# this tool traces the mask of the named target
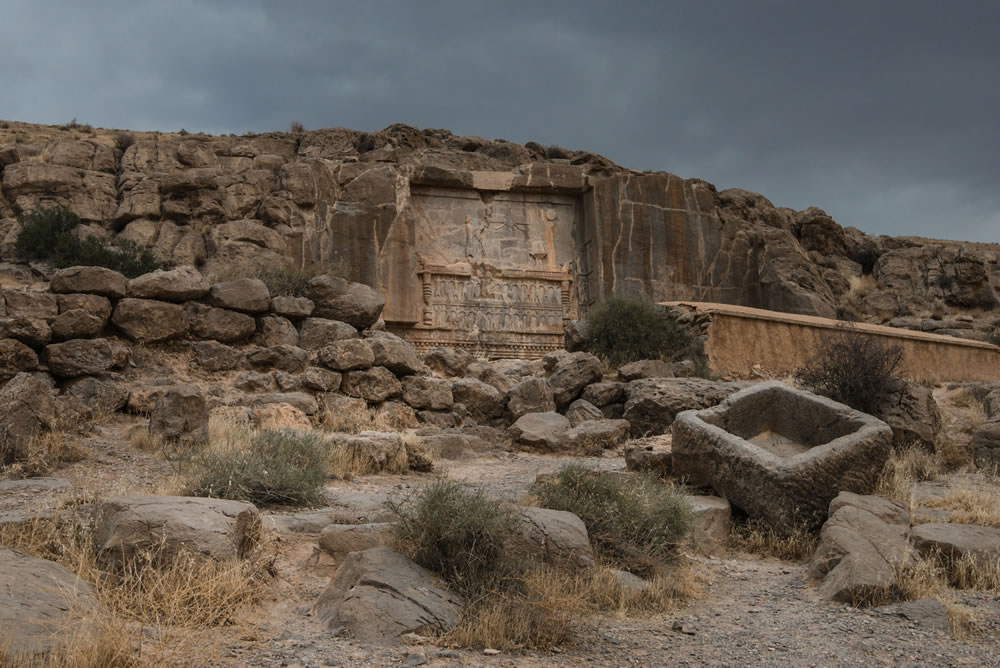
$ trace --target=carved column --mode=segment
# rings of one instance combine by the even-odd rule
[[[434,323],[434,316],[432,306],[432,295],[431,272],[424,267],[421,267],[420,275],[422,283],[422,296],[424,305],[423,312],[423,324],[431,327]]]

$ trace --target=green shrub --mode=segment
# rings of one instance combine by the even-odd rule
[[[592,542],[606,560],[640,572],[656,571],[659,564],[673,556],[679,543],[690,530],[693,523],[693,510],[678,488],[651,475],[631,476],[595,472],[574,463],[562,468],[555,478],[539,481],[533,491],[543,507],[572,512],[585,523]]]
[[[326,480],[328,450],[322,438],[314,433],[283,429],[249,433],[231,432],[192,458],[192,469],[185,492],[190,495],[248,501],[258,504],[310,505],[322,501],[324,484]]]
[[[506,541],[515,530],[518,519],[510,506],[489,498],[482,491],[472,490],[450,481],[438,481],[426,487],[419,496],[401,504],[394,504],[390,507],[398,518],[394,530],[399,549],[419,564],[439,574],[453,587],[470,600],[477,600],[496,591],[507,592],[518,589],[519,566],[505,554]]]
[[[587,350],[613,365],[619,365],[643,359],[671,358],[675,359],[685,356],[698,356],[695,337],[665,309],[645,301],[621,297],[613,297],[594,306],[586,316],[584,331],[584,345]]]
[[[886,343],[878,337],[854,332],[852,327],[844,326],[839,336],[831,338],[822,344],[810,362],[795,372],[795,379],[809,390],[869,414],[877,414],[881,403],[888,396],[898,391],[900,381],[894,374],[903,357],[903,350],[899,345]]]
[[[61,268],[73,266],[99,266],[118,271],[130,279],[161,267],[148,248],[129,240],[119,240],[110,246],[93,236],[80,240],[74,230],[81,222],[77,215],[64,207],[51,207],[36,210],[20,217],[22,228],[15,246],[16,254],[23,259],[49,261]]]

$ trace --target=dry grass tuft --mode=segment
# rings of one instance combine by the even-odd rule
[[[877,281],[872,275],[866,274],[856,276],[852,276],[849,280],[849,284],[848,297],[853,300],[857,300],[862,299],[873,291],[879,287]]]
[[[158,650],[141,652],[147,656],[141,657],[135,649],[143,644],[141,634],[131,631],[123,621],[105,615],[95,616],[89,615],[81,619],[81,625],[86,627],[89,631],[78,631],[65,636],[63,642],[48,654],[36,654],[28,656],[12,651],[12,642],[0,639],[0,664],[25,668],[137,668],[144,665],[156,665],[167,658],[165,648],[161,646]]]
[[[330,473],[342,478],[348,478],[358,475],[366,475],[375,473],[404,474],[409,470],[409,459],[405,448],[388,456],[383,462],[376,458],[369,449],[351,442],[335,441],[330,446],[328,460],[328,469]]]
[[[60,430],[39,433],[30,439],[25,446],[21,457],[13,463],[0,469],[0,478],[28,478],[46,475],[59,468],[61,464],[86,460],[90,453],[69,433]],[[0,456],[0,462],[4,459]]]
[[[903,564],[895,564],[899,597],[904,600],[917,600],[934,597],[941,597],[947,591],[948,579],[947,572],[938,560],[917,558],[911,562]]]
[[[815,552],[818,541],[818,533],[800,527],[789,533],[781,533],[760,521],[748,520],[742,523],[733,523],[729,538],[730,548],[755,554],[791,561],[807,561]]]
[[[1000,555],[995,553],[991,556],[966,554],[959,558],[945,561],[951,585],[960,589],[971,589],[988,592],[994,594],[1000,594]]]
[[[943,471],[943,467],[940,457],[917,446],[893,452],[887,461],[877,484],[875,494],[901,502],[909,508],[912,504],[911,493],[912,486],[916,483],[931,479]]]
[[[337,433],[343,433],[356,434],[362,431],[373,429],[375,425],[376,411],[362,401],[357,403],[353,402],[337,412],[325,411],[321,417],[321,426],[324,430]]]
[[[978,635],[980,631],[979,613],[974,609],[947,599],[942,597],[941,601],[946,607],[949,624],[952,637],[956,640],[968,640]]]
[[[441,640],[457,647],[548,650],[572,639],[573,633],[575,602],[568,609],[553,605],[552,600],[527,599],[521,596],[498,594],[466,607],[457,626]]]
[[[946,496],[929,499],[922,503],[921,507],[951,510],[953,514],[947,520],[952,523],[968,524],[1000,528],[1000,489],[974,488],[962,488]]]

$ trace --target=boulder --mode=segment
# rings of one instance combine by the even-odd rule
[[[195,387],[187,385],[175,385],[167,388],[160,395],[150,414],[149,433],[167,440],[178,440],[184,442],[204,442],[208,436],[208,420],[209,416],[206,401],[200,390]]]
[[[336,371],[349,371],[367,369],[374,365],[375,358],[369,341],[358,339],[345,339],[332,342],[319,350],[319,359],[322,364]]]
[[[914,547],[924,556],[933,556],[939,554],[949,560],[965,558],[975,563],[994,565],[1000,560],[1000,528],[980,526],[967,524],[935,523],[919,524],[911,530],[909,538]]]
[[[27,289],[5,289],[3,293],[7,317],[20,317],[38,319],[49,321],[59,313],[59,301],[60,297],[54,294]]]
[[[613,420],[603,419],[603,414],[600,418],[581,422],[567,430],[562,436],[569,448],[578,452],[599,454],[602,450],[615,449],[627,439],[631,425],[625,420]]]
[[[263,373],[251,371],[247,371],[238,375],[234,382],[235,387],[247,392],[264,392],[269,391],[274,388],[275,383],[274,378],[272,373]]]
[[[302,385],[302,375],[280,371],[274,371],[274,379],[279,390],[283,392],[290,392],[300,390]]]
[[[208,306],[195,302],[189,302],[185,308],[191,334],[196,338],[214,340],[221,342],[234,342],[243,340],[253,336],[257,329],[255,318],[247,314],[225,309]]]
[[[106,566],[119,567],[150,554],[155,558],[169,560],[183,552],[208,557],[218,561],[233,561],[247,556],[260,539],[261,518],[254,504],[240,501],[194,497],[170,496],[122,496],[108,499],[97,508],[95,515],[95,540],[99,561]]]
[[[200,299],[209,293],[210,285],[206,278],[193,266],[182,266],[169,270],[159,270],[142,275],[129,281],[127,287],[127,293],[129,297],[145,299],[151,299],[172,302],[181,302]]]
[[[340,387],[342,380],[342,374],[320,367],[308,367],[302,377],[302,385],[308,389],[318,392],[336,392]]]
[[[257,313],[269,311],[271,303],[270,293],[266,285],[260,279],[246,278],[218,283],[211,286],[207,300],[209,304],[221,308],[250,313]]]
[[[508,547],[512,553],[524,559],[536,562],[540,561],[571,572],[592,567],[595,563],[594,554],[586,527],[579,517],[570,512],[534,507],[518,507],[519,523],[509,542]]]
[[[291,429],[305,431],[312,430],[312,425],[308,417],[302,410],[288,403],[268,403],[254,406],[252,412],[252,420],[257,429],[266,430]]]
[[[38,366],[38,358],[35,352],[29,347],[17,340],[9,339],[0,339],[0,380],[6,380],[23,371],[34,371]]]
[[[456,431],[449,431],[442,433],[435,433],[421,436],[421,442],[424,448],[436,458],[442,459],[455,460],[467,459],[481,453],[488,452],[493,449],[487,441],[474,434],[468,434]]]
[[[319,405],[316,399],[310,394],[303,392],[285,392],[259,395],[252,397],[252,402],[254,406],[272,404],[289,404],[307,415],[315,415],[319,410]]]
[[[619,368],[618,375],[619,379],[625,382],[647,378],[669,378],[674,377],[673,368],[670,362],[662,360],[639,360],[639,361],[628,363]]]
[[[82,405],[87,408],[91,415],[117,411],[125,406],[128,400],[129,392],[119,382],[91,377],[83,377],[66,382],[63,387],[63,394],[74,397]]]
[[[6,338],[15,339],[34,348],[42,347],[52,339],[51,329],[47,321],[40,318],[21,316],[0,317],[0,338]]]
[[[462,377],[466,375],[466,371],[470,363],[474,362],[474,358],[469,352],[448,347],[436,347],[429,350],[424,357],[424,363],[435,373],[444,377]]]
[[[571,427],[569,420],[564,416],[554,412],[533,413],[522,416],[509,427],[508,433],[517,444],[547,452],[565,451],[569,446],[565,438],[565,434]]]
[[[601,420],[605,416],[599,408],[582,399],[578,399],[569,405],[565,412],[566,417],[570,420],[571,424],[575,427],[584,422],[590,420]]]
[[[632,436],[655,435],[668,433],[676,414],[686,410],[707,408],[718,403],[742,387],[740,384],[716,382],[698,378],[676,378],[674,379],[643,379],[630,382],[626,387],[627,400],[625,404],[623,417],[630,422]]]
[[[330,275],[322,275],[310,280],[302,294],[313,301],[315,305],[314,313],[316,317],[342,321],[360,329],[366,329],[377,322],[385,305],[385,299],[369,286],[358,283],[353,283],[342,278]]]
[[[203,369],[210,372],[228,371],[237,368],[243,362],[243,354],[236,349],[224,344],[213,341],[202,341],[191,344],[194,352],[194,362]]]
[[[49,655],[67,650],[91,634],[96,636],[100,606],[92,587],[64,566],[5,547],[0,546],[0,649],[0,659],[11,661],[10,665],[47,665]]]
[[[452,381],[452,394],[455,402],[463,404],[470,414],[477,420],[485,420],[501,416],[503,412],[503,395],[494,387],[477,379],[471,378],[462,378]]]
[[[300,337],[299,333],[292,322],[285,317],[274,315],[269,315],[258,318],[257,323],[257,334],[255,340],[258,345],[267,346],[287,345],[298,346]]]
[[[376,408],[374,419],[374,424],[377,429],[399,431],[416,428],[420,425],[414,409],[404,403],[397,401],[385,401]]]
[[[348,371],[343,374],[340,391],[349,396],[362,398],[371,403],[378,403],[402,393],[402,387],[398,379],[387,368],[377,366],[369,369]]]
[[[101,295],[113,299],[119,299],[126,296],[127,280],[122,274],[106,268],[94,266],[77,266],[58,270],[51,278],[49,286],[52,293],[81,293]]]
[[[603,375],[603,366],[598,358],[588,353],[579,352],[575,353],[567,353],[556,362],[551,373],[546,380],[553,392],[553,397],[558,408],[564,408],[577,398],[585,387],[590,384],[601,380]]]
[[[300,333],[299,346],[308,350],[317,350],[333,342],[349,339],[356,339],[359,335],[357,329],[346,323],[334,320],[309,317],[302,322]]]
[[[556,410],[553,394],[546,380],[541,378],[529,378],[519,382],[511,388],[506,409],[515,420],[529,413],[537,413],[552,412]]]
[[[397,337],[387,334],[368,338],[374,357],[374,365],[386,367],[398,376],[405,376],[415,374],[423,368],[423,364],[412,345]]]
[[[56,410],[51,386],[36,375],[22,372],[6,383],[0,390],[0,465],[8,465],[25,457],[30,440],[37,434],[53,429],[56,425]]]
[[[670,441],[668,436],[662,436],[638,440],[629,445],[625,445],[624,452],[626,470],[630,471],[651,473],[663,477],[671,475],[673,471],[673,462]]]
[[[365,524],[332,524],[326,527],[321,531],[318,541],[319,548],[339,562],[352,552],[359,552],[378,547],[386,542],[392,531],[393,523],[367,523]]]
[[[887,396],[879,405],[876,415],[891,427],[893,434],[893,444],[895,448],[902,449],[916,443],[930,451],[934,451],[937,433],[941,425],[941,416],[931,388],[911,382],[902,381],[898,392]]]
[[[495,363],[476,360],[469,364],[466,372],[468,376],[474,378],[492,386],[499,391],[502,395],[506,395],[512,388],[516,381],[514,377],[503,373]]]
[[[306,369],[309,359],[309,352],[292,345],[283,344],[266,348],[262,348],[248,354],[246,359],[250,366],[260,369],[277,369],[291,373],[301,373]]]
[[[107,339],[75,339],[46,346],[44,356],[51,374],[58,377],[68,378],[86,375],[98,375],[122,365],[127,358],[127,349],[114,345]]]
[[[317,397],[321,407],[324,428],[334,432],[358,432],[372,427],[373,415],[369,409],[368,404],[364,399],[346,396],[334,393],[324,393]]]
[[[695,495],[686,495],[685,499],[693,510],[693,523],[690,539],[693,546],[702,553],[708,555],[722,554],[727,548],[731,526],[731,505],[726,499],[717,496]]]
[[[58,297],[58,313],[60,314],[74,310],[81,310],[91,315],[98,317],[102,320],[102,327],[107,324],[112,312],[112,306],[110,300],[106,297],[98,295],[82,294],[60,294]]]
[[[626,396],[625,388],[627,384],[619,382],[596,382],[585,387],[580,398],[600,408],[618,403],[624,403]]]
[[[374,431],[363,431],[356,435],[335,433],[330,436],[331,449],[340,453],[357,468],[362,471],[377,473],[381,472],[400,473],[407,470],[408,458],[404,442],[400,434]]]
[[[457,624],[464,602],[455,594],[437,585],[431,573],[405,557],[385,547],[379,547],[348,554],[327,588],[320,596],[314,608],[315,614],[330,629],[344,629],[360,642],[378,645],[398,645],[405,642],[402,636],[409,633],[426,634],[447,633]]]
[[[62,312],[51,322],[50,329],[54,340],[62,340],[94,337],[100,335],[106,323],[100,316],[91,314],[81,309],[75,309]]]
[[[415,409],[445,410],[453,406],[453,398],[451,384],[447,380],[435,378],[428,376],[407,376],[402,379],[402,397],[404,402]]]
[[[115,307],[111,319],[112,323],[127,336],[134,341],[146,343],[163,341],[182,336],[188,332],[188,321],[183,307],[177,304],[153,300],[126,298],[119,301]]]
[[[1000,471],[1000,420],[990,420],[980,426],[973,434],[971,444],[975,465],[983,470],[994,466]]]
[[[275,313],[286,318],[296,320],[309,317],[314,310],[314,305],[310,298],[280,295],[272,297],[272,308]]]

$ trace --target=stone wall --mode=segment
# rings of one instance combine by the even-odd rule
[[[829,319],[788,314],[721,304],[673,302],[669,305],[693,309],[708,320],[706,350],[710,367],[714,373],[731,378],[785,377],[809,362],[826,340],[843,335],[845,323]],[[887,343],[901,346],[904,354],[899,373],[903,378],[918,382],[981,381],[1000,379],[1000,348],[987,343],[922,332],[858,323],[851,326],[851,335],[877,337]]]

